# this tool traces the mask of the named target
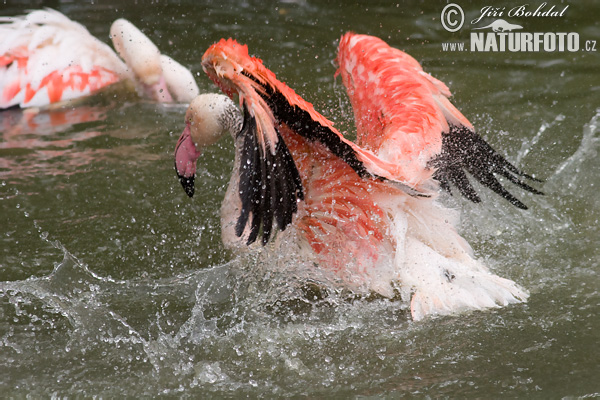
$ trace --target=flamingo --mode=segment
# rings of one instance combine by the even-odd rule
[[[497,173],[529,192],[542,194],[524,181],[537,179],[523,173],[490,147],[461,113],[449,101],[450,92],[446,85],[425,72],[414,58],[373,36],[348,33],[341,37],[336,62],[353,107],[357,129],[357,143],[350,142],[323,116],[265,67],[260,59],[249,56],[247,47],[232,39],[223,39],[209,47],[202,59],[203,69],[225,94],[203,94],[192,101],[185,115],[185,127],[175,149],[175,168],[186,193],[192,197],[197,160],[203,148],[212,144],[228,132],[234,138],[236,163],[221,209],[222,237],[225,246],[237,249],[255,246],[259,236],[264,246],[268,244],[274,231],[280,230],[273,243],[282,243],[278,236],[297,238],[299,254],[317,264],[320,278],[357,293],[376,293],[392,299],[398,295],[410,304],[411,316],[415,321],[427,316],[500,306],[526,301],[529,295],[526,290],[511,280],[497,276],[476,259],[470,246],[456,231],[457,212],[440,204],[435,197],[440,188],[450,191],[453,184],[471,201],[481,201],[464,171],[523,210],[526,205],[508,192],[495,177]],[[232,101],[237,96],[239,107]]]
[[[85,27],[53,9],[34,10],[25,16],[0,18],[0,61],[0,109],[16,106],[23,107],[40,107],[90,95],[109,85],[120,81],[133,82],[140,93],[160,102],[180,101],[188,103],[200,92],[190,71],[169,57],[161,54],[158,49],[143,33],[127,20],[119,19],[112,24],[110,32],[115,48],[123,60],[107,45],[91,35]]]

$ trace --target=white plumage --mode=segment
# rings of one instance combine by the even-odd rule
[[[188,102],[198,94],[199,90],[189,71],[172,59],[169,63],[187,74],[162,74],[160,52],[146,36],[128,21],[121,19],[114,22],[111,32],[115,45],[125,62],[107,45],[90,34],[84,26],[51,9],[33,11],[25,16],[0,18],[0,99],[0,109],[18,105],[22,107],[38,107],[89,95],[115,82],[126,80],[134,82],[139,92],[157,101],[177,101]],[[180,89],[175,93],[170,93],[167,87],[185,87],[186,91]],[[135,39],[121,43],[123,35]]]

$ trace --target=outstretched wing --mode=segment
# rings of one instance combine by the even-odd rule
[[[480,199],[464,172],[468,172],[476,179],[520,208],[527,207],[503,188],[495,175],[500,175],[524,189],[536,194],[542,194],[524,182],[521,178],[536,180],[520,171],[490,147],[475,131],[472,125],[448,99],[452,95],[445,84],[425,72],[417,61],[407,54],[386,44],[383,40],[372,36],[347,33],[340,40],[337,59],[339,67],[337,74],[341,75],[354,109],[358,144],[385,160],[398,165],[407,181],[415,185],[423,184],[431,178],[438,180],[444,189],[450,191],[450,184],[455,185],[464,196],[478,203]]]
[[[241,45],[232,39],[223,39],[206,50],[202,60],[203,68],[212,80],[229,96],[239,95],[240,106],[244,110],[246,127],[242,134],[251,136],[244,142],[246,155],[240,167],[243,176],[245,167],[253,179],[246,180],[241,176],[240,187],[243,210],[236,231],[239,237],[250,219],[251,232],[257,232],[262,225],[264,243],[268,241],[272,226],[273,210],[269,205],[274,204],[295,212],[296,201],[302,198],[302,187],[296,165],[283,155],[287,150],[279,132],[279,127],[284,124],[295,133],[311,141],[322,143],[329,151],[343,160],[361,177],[388,180],[412,195],[423,195],[395,174],[395,165],[380,159],[369,150],[365,150],[345,138],[334,128],[332,123],[316,111],[310,103],[306,102],[262,64],[262,60],[249,56],[247,45]],[[274,173],[280,168],[286,168],[294,171],[278,176],[287,179],[286,188],[294,188],[293,195],[271,198],[278,193],[272,175],[261,171],[270,171]],[[283,226],[278,222],[280,229],[284,229],[292,218],[282,218]],[[254,242],[257,234],[251,234],[248,242]],[[282,161],[273,161],[282,155]],[[256,187],[262,188],[259,196]],[[257,206],[257,201],[265,203]]]

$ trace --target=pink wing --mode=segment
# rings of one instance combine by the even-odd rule
[[[527,207],[501,186],[494,174],[501,175],[524,189],[537,194],[542,194],[523,182],[519,177],[532,178],[520,171],[492,149],[474,130],[473,126],[448,99],[451,93],[445,84],[425,72],[417,61],[407,54],[386,44],[383,40],[371,36],[346,33],[340,40],[337,59],[339,67],[337,74],[341,74],[354,110],[359,145],[370,150],[383,160],[397,165],[407,182],[418,187],[435,177],[445,189],[450,190],[450,184],[454,184],[470,200],[479,202],[480,198],[469,182],[465,170],[479,181],[521,208]]]
[[[442,132],[449,132],[447,118],[452,117],[466,126],[472,129],[471,123],[446,100],[450,93],[446,85],[429,75],[425,74],[418,62],[406,53],[389,46],[379,38],[365,35],[356,35],[351,33],[343,36],[340,42],[337,60],[339,67],[337,73],[341,75],[348,92],[354,110],[357,129],[357,140],[359,145],[372,151],[388,161],[397,164],[408,165],[409,178],[419,183],[430,178],[433,171],[426,168],[426,162],[441,152],[442,140]]]

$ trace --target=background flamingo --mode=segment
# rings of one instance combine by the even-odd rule
[[[37,107],[90,95],[107,86],[120,81],[132,82],[141,94],[160,102],[180,101],[189,102],[199,93],[198,88],[190,71],[167,56],[161,55],[158,49],[143,33],[127,20],[119,19],[112,24],[110,32],[114,46],[125,62],[120,59],[110,47],[91,35],[86,28],[55,10],[47,9],[33,11],[26,16],[0,18],[0,51],[0,109],[14,106],[27,107]]]
[[[209,77],[230,97],[238,95],[243,114],[226,97],[204,94],[193,101],[186,114],[186,126],[175,151],[177,172],[187,193],[193,196],[193,179],[200,148],[213,143],[226,132],[230,132],[236,143],[236,164],[222,208],[222,232],[225,245],[232,247],[250,246],[261,234],[263,245],[269,241],[275,224],[282,232],[291,224],[300,241],[301,253],[314,260],[333,282],[358,292],[374,291],[391,298],[397,292],[410,303],[414,320],[427,315],[490,307],[526,300],[528,293],[510,280],[496,276],[474,258],[470,247],[454,228],[457,215],[433,200],[437,180],[447,189],[454,183],[470,200],[480,201],[463,169],[519,207],[526,207],[503,188],[493,175],[497,172],[530,192],[540,193],[523,182],[518,176],[527,177],[494,151],[473,129],[472,124],[446,99],[451,93],[443,83],[426,74],[413,58],[373,37],[348,33],[341,38],[337,62],[354,108],[358,133],[357,144],[347,141],[331,123],[263,66],[261,60],[249,56],[247,47],[232,40],[221,40],[206,51],[202,64]]]

